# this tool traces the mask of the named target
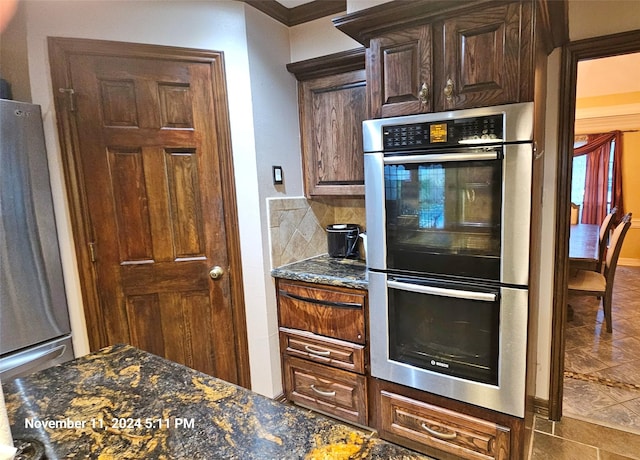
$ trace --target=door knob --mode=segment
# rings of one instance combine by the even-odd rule
[[[209,276],[213,279],[218,279],[222,277],[224,273],[224,269],[222,267],[218,266],[214,266],[209,272]]]

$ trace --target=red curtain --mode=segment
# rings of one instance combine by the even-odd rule
[[[622,180],[621,153],[621,131],[615,131],[610,133],[589,135],[586,144],[574,150],[574,156],[588,155],[587,159],[585,181],[585,190],[581,223],[601,224],[608,211],[607,205],[609,162],[611,151],[611,142],[614,141],[614,151],[612,187],[612,197],[611,208],[618,207],[618,215],[613,217],[615,223],[623,213]]]

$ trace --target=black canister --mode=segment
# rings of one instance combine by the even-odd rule
[[[355,224],[334,224],[326,226],[328,247],[328,252],[329,256],[337,258],[358,258],[359,256],[358,246],[357,245],[360,232],[359,226]]]

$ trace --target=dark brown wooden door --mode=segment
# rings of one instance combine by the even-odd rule
[[[216,97],[215,90],[224,90],[224,83],[214,79],[211,62],[150,57],[105,55],[103,42],[100,55],[67,51],[65,64],[68,82],[75,95],[72,117],[75,122],[75,159],[79,193],[83,194],[84,222],[97,304],[89,307],[89,331],[97,331],[101,338],[92,340],[92,346],[127,343],[231,382],[247,385],[246,343],[243,306],[234,285],[240,277],[240,267],[231,263],[228,229],[235,225],[235,211],[224,208],[236,204],[223,195],[224,171],[221,156],[226,119],[216,118],[227,99]]]

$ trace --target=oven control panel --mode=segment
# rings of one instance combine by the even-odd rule
[[[503,139],[503,114],[487,116],[407,124],[383,126],[382,130],[384,150],[412,149],[428,147],[466,145],[481,145],[489,143],[501,143]]]

